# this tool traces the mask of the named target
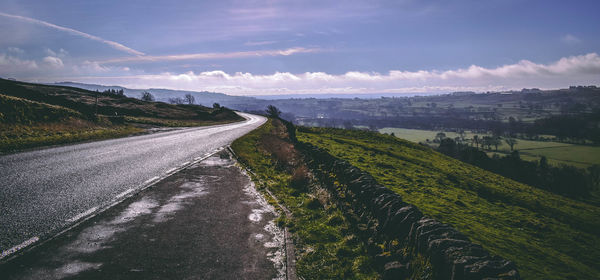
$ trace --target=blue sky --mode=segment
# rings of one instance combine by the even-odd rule
[[[0,76],[40,82],[70,81],[139,87],[157,87],[194,90],[208,90],[240,95],[315,93],[393,93],[503,90],[527,87],[551,88],[566,87],[572,84],[600,84],[600,28],[600,1],[548,1],[504,0],[425,1],[407,0],[383,1],[57,1],[0,0]]]

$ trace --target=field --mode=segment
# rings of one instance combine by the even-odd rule
[[[518,151],[524,160],[538,161],[542,156],[546,156],[550,164],[558,165],[563,164],[572,165],[581,168],[586,168],[595,164],[600,164],[600,147],[596,146],[580,145],[547,141],[538,141],[517,139],[518,143],[513,147]],[[393,133],[397,137],[417,143],[425,142],[428,138],[431,142],[439,131],[397,128],[381,128],[379,132],[388,134]],[[506,154],[510,153],[510,148],[505,142],[498,146],[498,151],[496,152],[494,146],[488,154],[491,155],[495,153],[502,154]],[[467,132],[466,133],[466,139],[472,139],[473,135],[486,136],[486,134]],[[459,137],[458,133],[444,131],[447,137],[452,138]]]
[[[440,154],[427,147],[386,135],[363,131],[319,128],[312,128],[297,134],[299,141],[308,142],[326,149],[333,155],[348,160],[354,165],[372,174],[380,183],[401,195],[404,201],[415,205],[426,215],[452,225],[494,254],[515,261],[524,279],[599,279],[600,271],[597,262],[600,257],[600,207],[573,200],[522,184]]]

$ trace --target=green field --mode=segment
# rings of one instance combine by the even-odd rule
[[[600,269],[597,262],[600,257],[600,207],[570,199],[545,191],[525,185],[440,154],[429,148],[386,135],[363,131],[319,128],[312,128],[298,134],[298,139],[326,149],[332,154],[349,161],[354,165],[370,173],[382,184],[400,194],[405,201],[418,207],[424,214],[450,224],[493,253],[516,262],[522,276],[526,279],[600,279]]]
[[[517,139],[518,143],[513,147],[520,152],[522,158],[526,160],[538,161],[542,156],[546,156],[549,162],[556,165],[563,164],[572,165],[581,168],[586,168],[595,164],[600,164],[600,147],[594,146],[572,144],[547,141],[538,141]],[[379,132],[388,134],[393,133],[397,137],[417,143],[425,142],[428,138],[431,142],[439,131],[413,129],[395,128],[381,128]],[[491,156],[493,153],[506,154],[510,153],[510,148],[505,142],[498,146],[498,151],[496,152],[494,146],[489,153]],[[458,133],[452,132],[444,132],[448,138],[452,138],[459,137]],[[468,131],[466,133],[466,139],[471,139],[476,134]],[[487,134],[477,134],[481,137]]]

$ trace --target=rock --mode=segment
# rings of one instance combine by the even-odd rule
[[[384,265],[384,269],[383,278],[385,280],[393,280],[406,279],[408,276],[409,271],[408,270],[408,266],[401,263],[397,261],[392,261],[394,262],[389,262]]]
[[[480,279],[519,279],[519,275],[515,265],[510,261],[496,257],[491,259],[479,261],[472,264],[464,266],[464,278],[460,279],[467,279],[471,280]]]

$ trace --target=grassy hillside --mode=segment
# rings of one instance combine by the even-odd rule
[[[354,165],[370,173],[382,184],[400,194],[406,202],[414,204],[426,215],[450,224],[493,253],[516,262],[524,279],[599,279],[600,271],[596,261],[600,258],[600,208],[566,198],[522,184],[445,156],[426,147],[390,136],[370,132],[335,129],[304,128],[296,134],[299,140],[325,148],[332,154],[349,161]]]
[[[26,83],[0,79],[0,152],[6,152],[41,146],[88,140],[119,137],[144,132],[145,128],[152,126],[197,126],[233,122],[244,119],[227,108],[216,109],[193,105],[173,105],[160,102],[147,102],[113,94],[106,94],[75,88]]]

